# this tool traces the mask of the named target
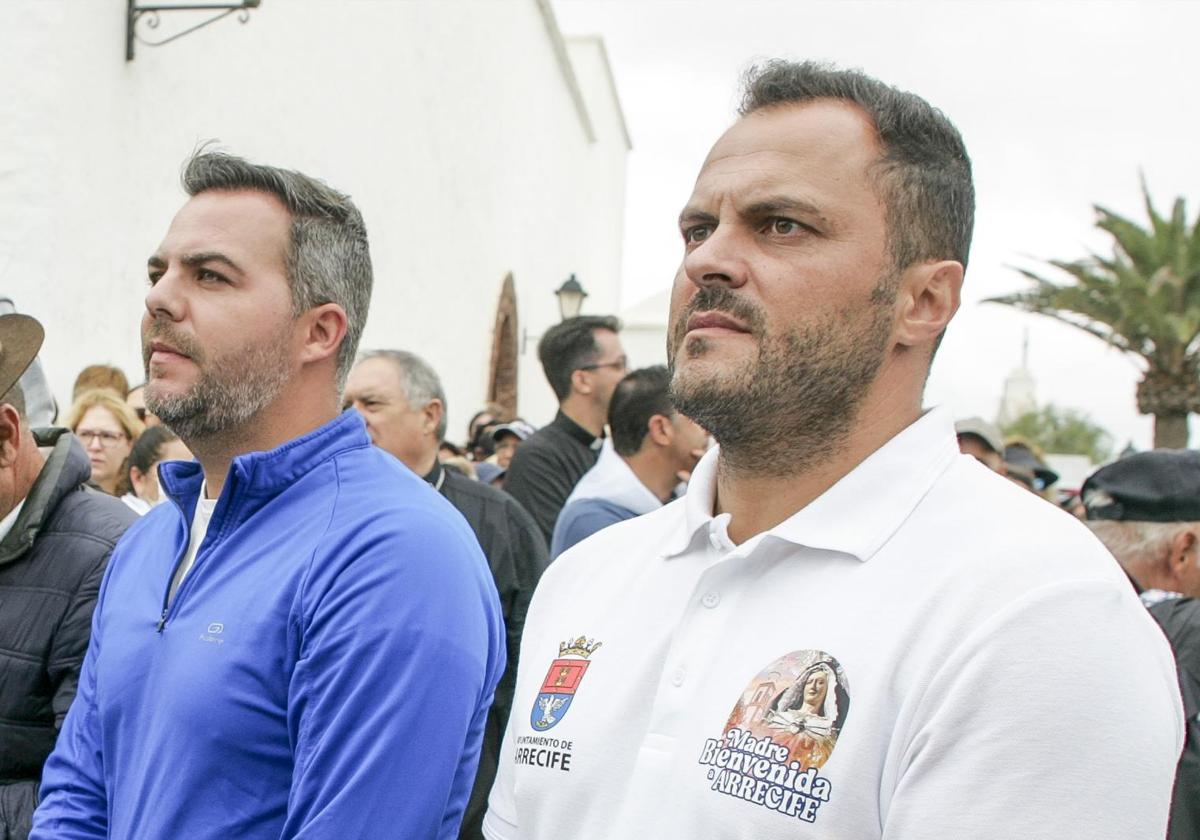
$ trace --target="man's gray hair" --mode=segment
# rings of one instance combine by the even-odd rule
[[[1136,569],[1150,567],[1166,555],[1174,538],[1181,528],[1196,528],[1200,523],[1180,522],[1157,522],[1102,520],[1090,520],[1085,523],[1114,556],[1122,567],[1132,573]]]
[[[446,435],[448,406],[440,379],[432,367],[424,359],[408,351],[386,349],[369,351],[363,354],[360,361],[372,359],[386,359],[394,364],[398,372],[403,394],[410,407],[415,410],[420,410],[436,399],[441,402],[443,409],[441,419],[436,430],[437,439],[440,444]]]
[[[182,174],[182,186],[190,197],[208,191],[252,190],[273,195],[283,203],[291,215],[291,236],[285,262],[295,317],[324,303],[336,303],[346,312],[347,331],[338,352],[336,382],[340,392],[354,360],[369,307],[373,278],[366,228],[360,212],[348,196],[301,172],[254,164],[234,155],[201,148],[186,162]]]

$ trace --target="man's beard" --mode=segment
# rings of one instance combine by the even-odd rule
[[[157,416],[186,443],[207,439],[238,430],[276,399],[291,375],[289,345],[291,322],[286,322],[280,330],[259,344],[245,346],[236,351],[209,357],[194,339],[184,334],[174,332],[167,322],[158,319],[143,336],[143,354],[147,383],[144,396],[147,411]],[[157,339],[169,344],[190,358],[199,368],[199,379],[187,392],[180,394],[159,394],[157,383],[150,378],[150,343]]]
[[[764,475],[783,475],[811,468],[840,451],[848,439],[858,410],[884,359],[892,324],[892,306],[896,293],[896,278],[889,274],[875,287],[865,308],[844,310],[825,324],[809,325],[773,335],[766,332],[765,319],[757,308],[724,286],[701,288],[672,325],[668,354],[672,373],[670,394],[674,407],[706,429],[722,447],[722,460],[732,469]],[[685,340],[688,317],[700,311],[724,312],[743,322],[758,341],[758,355],[741,369],[710,373],[680,370],[676,357],[690,349],[702,368],[706,340],[699,336]]]

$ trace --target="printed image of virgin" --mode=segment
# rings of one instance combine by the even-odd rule
[[[757,737],[766,737],[788,749],[789,761],[799,762],[803,769],[822,766],[831,755],[849,710],[849,694],[845,675],[837,661],[822,651],[794,651],[774,662],[757,676],[740,698],[727,723],[726,731],[732,728],[746,729]]]
[[[830,757],[849,704],[849,699],[830,664],[823,661],[811,666],[799,675],[795,681],[778,695],[765,711],[764,721],[768,729],[773,730],[772,739],[788,747],[791,760],[799,761],[806,766],[821,766]]]

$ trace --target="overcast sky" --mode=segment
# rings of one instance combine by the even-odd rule
[[[669,287],[681,254],[675,220],[709,147],[733,119],[739,74],[750,62],[766,57],[812,58],[858,68],[922,96],[946,112],[962,132],[973,160],[977,192],[976,229],[962,306],[934,365],[926,402],[951,405],[957,415],[995,416],[1004,379],[1020,361],[1023,331],[1028,328],[1038,400],[1081,410],[1112,432],[1120,449],[1131,439],[1140,449],[1151,445],[1151,424],[1133,404],[1138,369],[1130,360],[1084,334],[1048,320],[979,301],[1024,286],[1010,265],[1036,267],[1039,258],[1082,258],[1089,249],[1107,251],[1106,239],[1093,229],[1095,203],[1144,221],[1139,190],[1139,169],[1164,211],[1178,194],[1190,198],[1189,215],[1194,220],[1200,201],[1200,113],[1195,80],[1200,79],[1200,2],[981,2],[876,2],[772,0],[553,0],[565,35],[600,34],[605,40],[634,146],[629,158],[623,286],[628,304]],[[1195,424],[1191,444],[1200,443]]]

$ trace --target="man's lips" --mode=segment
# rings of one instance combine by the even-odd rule
[[[150,348],[152,361],[168,361],[174,359],[188,359],[189,357],[181,351],[167,344],[156,341],[151,343]]]
[[[710,311],[697,313],[689,317],[686,326],[686,331],[690,333],[697,330],[722,331],[727,332],[748,333],[750,329],[732,317],[719,312]]]

